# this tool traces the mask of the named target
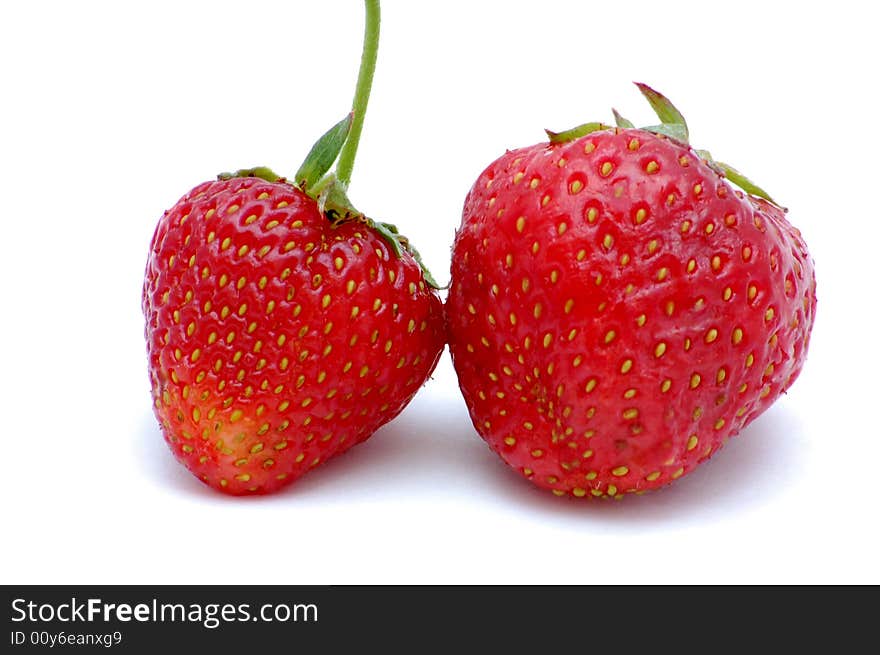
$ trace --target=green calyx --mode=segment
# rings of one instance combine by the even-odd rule
[[[635,83],[640,92],[648,101],[660,121],[658,125],[636,128],[632,122],[622,116],[616,109],[612,109],[616,127],[623,129],[639,129],[661,135],[690,147],[689,132],[685,118],[669,99],[646,84]],[[716,160],[705,150],[694,150],[704,162],[717,173],[739,187],[748,194],[762,198],[782,208],[768,193],[730,165]],[[559,133],[545,130],[551,143],[564,143],[597,131],[613,129],[609,126],[598,122],[590,122]]]
[[[239,170],[233,173],[220,173],[218,179],[229,179],[235,177],[257,177],[268,181],[291,184],[317,201],[319,209],[333,226],[355,221],[364,224],[379,234],[399,258],[405,252],[412,256],[422,269],[426,282],[435,289],[441,288],[423,262],[419,254],[406,237],[400,234],[395,226],[369,218],[354,206],[348,196],[348,188],[358,147],[374,74],[378,49],[380,18],[379,0],[365,0],[365,17],[364,42],[359,72],[351,111],[317,140],[292,178],[285,178],[264,167]]]

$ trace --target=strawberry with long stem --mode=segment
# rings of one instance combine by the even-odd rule
[[[410,244],[392,226],[371,219],[353,207],[347,194],[375,66],[379,32],[379,1],[366,0],[365,43],[352,112],[326,132],[317,142],[290,181],[263,167],[229,173],[195,187],[162,216],[152,239],[143,288],[143,306],[154,410],[166,441],[176,457],[203,482],[228,494],[271,493],[367,438],[404,408],[435,367],[444,343],[442,308],[431,278],[422,268]]]

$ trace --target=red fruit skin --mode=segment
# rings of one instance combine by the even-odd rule
[[[511,468],[558,495],[615,496],[657,488],[692,471],[765,410],[792,385],[803,367],[816,308],[814,267],[803,240],[778,207],[735,190],[686,146],[642,130],[619,129],[597,132],[560,145],[542,144],[505,153],[482,173],[467,196],[453,251],[452,278],[447,304],[450,351],[475,429]]]
[[[199,479],[228,494],[260,494],[275,491],[325,461],[363,441],[402,410],[431,373],[445,344],[441,302],[410,255],[397,257],[382,237],[362,223],[350,222],[335,227],[320,213],[314,200],[292,186],[250,177],[201,183],[164,214],[155,231],[146,268],[142,299],[154,409],[165,439],[175,456]]]

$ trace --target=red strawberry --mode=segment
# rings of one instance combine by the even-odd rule
[[[365,224],[351,221],[335,226],[318,210],[317,202],[292,185],[253,178],[235,178],[201,184],[181,199],[161,220],[153,238],[144,289],[150,371],[156,413],[171,451],[194,473],[210,485],[231,493],[269,492],[292,481],[316,465],[368,438],[376,429],[399,413],[433,370],[443,346],[441,304],[411,255],[398,256],[382,236]]]
[[[153,236],[144,282],[143,301],[154,407],[166,441],[177,458],[208,485],[232,494],[271,492],[363,440],[401,411],[433,370],[444,343],[442,304],[408,245],[392,226],[374,222],[352,208],[345,194],[360,130],[357,118],[347,117],[319,139],[291,184],[262,168],[227,176],[196,186],[162,217]],[[354,106],[362,121],[368,90],[376,51],[365,48],[366,67],[362,69]],[[378,4],[367,2],[367,42],[378,37]],[[325,174],[339,156],[338,175]]]
[[[660,487],[690,472],[771,405],[794,381],[803,366],[816,306],[814,269],[804,241],[779,207],[733,169],[687,146],[687,124],[667,99],[644,85],[639,85],[665,124],[639,130],[618,116],[618,128],[590,123],[567,133],[551,134],[551,142],[507,152],[481,173],[466,200],[453,251],[452,279],[447,308],[451,351],[461,387],[476,430],[511,468],[558,495],[613,496]],[[751,193],[731,188],[731,179]]]

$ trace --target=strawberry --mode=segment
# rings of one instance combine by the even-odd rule
[[[142,296],[154,410],[173,455],[208,485],[230,494],[269,493],[293,481],[316,466],[362,442],[401,411],[432,372],[444,344],[442,306],[431,279],[421,268],[415,252],[392,226],[372,221],[352,207],[345,194],[356,144],[353,115],[334,126],[318,141],[291,183],[263,168],[231,174],[197,185],[162,216],[152,237]],[[360,92],[355,103],[362,117],[367,98]],[[338,157],[338,175],[326,172]]]
[[[467,196],[453,251],[452,278],[447,304],[450,348],[459,382],[476,431],[506,463],[530,481],[559,495],[615,497],[660,487],[687,474],[710,457],[789,389],[803,367],[816,308],[814,266],[803,240],[778,204],[734,169],[689,146],[686,122],[669,100],[646,85],[639,85],[663,123],[639,130],[616,113],[617,128],[593,122],[560,134],[548,132],[551,141],[507,152],[482,172]]]

